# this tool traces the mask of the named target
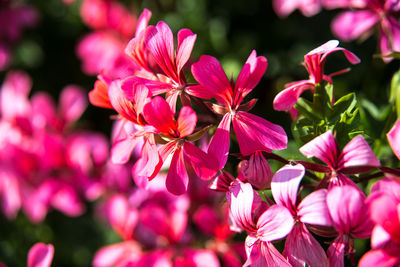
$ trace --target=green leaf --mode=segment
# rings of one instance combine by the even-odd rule
[[[397,117],[400,117],[400,71],[399,71],[395,73],[392,78],[391,84],[390,99],[389,98],[390,103],[395,104],[396,107]]]

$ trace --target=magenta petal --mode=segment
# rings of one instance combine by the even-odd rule
[[[329,266],[332,267],[344,267],[344,255],[346,244],[348,241],[348,237],[345,237],[341,235],[335,239],[328,249],[327,253],[328,253],[329,262]]]
[[[292,109],[293,107],[297,102],[301,94],[306,90],[312,89],[315,87],[314,83],[313,83],[308,80],[303,80],[293,83],[291,83],[290,86],[286,87],[284,90],[277,94],[273,102],[274,108],[275,110],[282,111],[288,111]]]
[[[264,212],[259,218],[257,222],[257,236],[259,236],[260,240],[265,241],[272,241],[280,239],[286,236],[291,231],[294,224],[293,216],[288,209],[282,206],[277,205],[273,205]]]
[[[400,159],[400,120],[398,120],[394,126],[392,128],[387,134],[387,137],[390,145],[395,155]]]
[[[225,114],[218,127],[215,133],[210,142],[208,149],[208,153],[214,157],[218,160],[218,168],[219,170],[223,169],[226,163],[228,157],[230,141],[230,134],[231,114],[229,113]]]
[[[126,138],[116,141],[113,145],[111,151],[111,161],[115,164],[122,164],[127,163],[136,145],[140,140],[140,136],[139,136],[135,134],[132,135],[131,135]]]
[[[261,78],[265,72],[267,67],[267,59],[262,56],[257,57],[256,51],[254,49],[248,58],[237,79],[236,84],[235,90],[240,93],[242,98],[244,98],[259,82]]]
[[[346,185],[344,186],[337,186],[333,187],[328,191],[327,198],[327,204],[334,228],[342,235],[351,234],[358,238],[369,238],[373,226],[369,218],[368,210],[365,204],[365,196],[357,187]]]
[[[305,263],[308,266],[329,266],[328,259],[324,250],[319,243],[310,233],[303,223],[299,223],[294,226],[292,230],[286,239],[285,248],[282,255],[286,256],[291,264],[296,267],[302,267]]]
[[[362,34],[370,29],[377,23],[379,19],[378,15],[374,12],[367,10],[362,10],[360,11],[347,11],[340,14],[335,18],[332,24],[332,30],[341,40],[346,41],[351,41],[357,38]]]
[[[284,130],[281,126],[272,123],[262,118],[246,112],[237,112],[233,120],[233,125],[238,141],[241,153],[246,156],[251,154],[257,151],[270,151],[271,149],[278,150],[285,149],[287,145],[287,138],[286,134]]]
[[[340,151],[339,150],[337,143],[330,130],[323,134],[313,139],[309,142],[300,148],[300,152],[308,158],[315,157],[321,160],[326,163],[330,167],[335,167],[338,160]]]
[[[196,114],[191,107],[187,106],[183,106],[181,110],[177,121],[177,127],[179,134],[180,137],[184,137],[189,135],[193,133],[195,126],[196,126],[197,118]]]
[[[54,248],[52,244],[47,245],[43,243],[36,243],[29,251],[28,255],[28,259],[27,266],[30,267],[48,267],[50,266],[53,259],[54,252]]]
[[[228,201],[230,201],[230,210],[232,217],[237,225],[244,230],[248,232],[253,232],[256,230],[256,226],[252,216],[254,197],[254,195],[259,193],[254,191],[251,185],[247,183],[245,184],[238,181],[234,181],[230,188]]]
[[[206,55],[202,55],[200,60],[192,65],[192,73],[196,80],[203,86],[213,93],[215,98],[222,104],[231,104],[232,100],[232,90],[231,85],[221,65],[217,59],[213,57]]]
[[[142,254],[139,246],[135,242],[131,241],[126,241],[124,242],[115,244],[103,247],[97,251],[93,258],[92,265],[95,267],[99,267],[122,266],[134,266],[132,265],[126,265],[129,263],[134,264],[141,258]]]
[[[70,85],[64,88],[61,94],[60,99],[60,109],[59,111],[66,122],[72,122],[78,119],[82,114],[86,108],[88,103],[87,102],[87,96],[83,89],[77,86]]]
[[[166,180],[166,187],[168,191],[176,195],[184,194],[187,190],[188,183],[189,179],[185,166],[183,149],[179,147],[175,151],[172,158],[170,168]]]
[[[188,266],[199,267],[220,267],[220,265],[219,261],[217,257],[212,250],[198,249],[197,250],[191,249],[185,249],[184,252],[184,258],[180,264],[177,264],[177,260],[175,260],[175,264],[174,267],[184,267]]]
[[[338,165],[339,169],[341,167],[363,166],[367,165],[374,166],[381,166],[379,161],[368,144],[365,140],[362,135],[358,135],[352,139],[343,149]]]
[[[218,230],[219,225],[220,227],[220,221],[216,213],[212,207],[207,205],[202,205],[197,209],[193,215],[193,220],[197,227],[203,232],[209,235],[214,235]]]
[[[204,99],[211,99],[214,95],[214,93],[213,92],[209,92],[211,91],[205,87],[201,85],[194,85],[192,86],[188,86],[185,88],[185,92],[190,95],[198,97]]]
[[[137,115],[133,107],[131,102],[129,102],[121,88],[122,82],[121,80],[114,80],[110,85],[108,90],[108,94],[110,102],[113,107],[120,115],[134,123],[137,123]]]
[[[298,212],[299,220],[303,223],[315,225],[327,226],[331,226],[332,224],[328,209],[326,202],[326,198],[327,190],[323,189],[313,192],[305,197],[298,206]]]
[[[147,26],[152,14],[151,11],[145,8],[142,12],[138,20],[136,28],[135,37],[136,37],[142,32],[145,30]]]
[[[383,247],[387,244],[390,244],[392,241],[391,235],[387,232],[386,232],[384,228],[378,224],[376,224],[373,229],[371,235],[371,247],[374,248],[378,248]]]
[[[199,178],[207,181],[215,177],[216,173],[217,175],[218,168],[216,159],[211,155],[209,155],[189,142],[185,142],[183,147],[185,160],[189,164],[191,164],[192,168],[195,170],[196,174]]]
[[[279,205],[284,206],[291,211],[294,216],[297,212],[297,198],[298,188],[301,181],[303,177],[305,172],[305,168],[300,163],[294,166],[290,165],[286,165],[277,171],[273,177],[271,185],[271,191],[275,201]]]
[[[186,63],[190,57],[196,38],[197,35],[192,33],[192,31],[188,29],[181,29],[178,33],[178,46],[176,56],[176,61],[177,73],[179,74]]]
[[[267,267],[277,267],[275,266],[284,267],[291,267],[291,265],[281,254],[274,246],[271,242],[261,242],[256,240],[258,239],[248,236],[246,239],[245,244],[247,259],[243,266]]]
[[[160,96],[157,96],[152,99],[153,100],[144,106],[143,113],[145,119],[149,124],[153,126],[162,133],[168,135],[168,136],[172,135],[176,135],[176,124],[174,119],[172,110],[166,101]]]
[[[113,228],[120,234],[123,239],[128,239],[132,237],[134,227],[135,227],[138,221],[138,210],[134,209],[129,206],[128,199],[123,195],[115,195],[109,200],[107,208],[108,217]]]
[[[400,260],[398,256],[400,253],[400,251],[392,251],[388,249],[380,249],[376,250],[372,250],[368,252],[361,258],[358,266],[361,267],[369,267],[373,266],[386,267],[390,267],[397,266],[400,264]]]

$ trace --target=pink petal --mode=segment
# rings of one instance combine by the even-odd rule
[[[103,247],[95,253],[92,263],[93,267],[100,267],[123,266],[129,266],[122,264],[129,264],[127,263],[133,264],[137,262],[141,258],[142,254],[141,250],[137,243],[130,241],[126,241],[124,242],[115,244]]]
[[[271,183],[273,174],[270,166],[264,156],[262,152],[258,151],[250,155],[250,160],[244,160],[238,164],[238,169],[239,175],[243,175],[243,178],[257,188],[257,189],[264,190],[271,187]],[[243,180],[239,178],[239,176],[238,179]]]
[[[328,252],[329,262],[329,266],[332,267],[344,267],[344,256],[346,245],[348,242],[348,238],[350,237],[340,235],[340,236],[335,239],[328,249],[327,254]]]
[[[116,141],[113,145],[111,151],[111,161],[115,164],[123,164],[129,161],[131,155],[136,145],[140,141],[141,141],[142,134],[138,134],[136,133],[131,135],[126,138]]]
[[[231,85],[221,65],[217,59],[213,57],[207,55],[203,55],[198,62],[194,63],[191,68],[194,78],[203,86],[213,93],[218,102],[229,105],[233,102],[232,96],[233,92],[232,91]]]
[[[278,150],[285,149],[287,145],[287,138],[286,134],[284,130],[281,126],[272,123],[262,118],[246,112],[237,112],[233,120],[233,125],[239,144],[241,154],[245,155],[249,155],[257,151],[270,151],[271,149]]]
[[[260,242],[255,238],[248,236],[246,239],[245,244],[247,259],[243,266],[246,267],[246,266],[265,267],[274,267],[278,266],[283,267],[290,267],[291,265],[280,253],[274,246],[271,242]]]
[[[181,29],[178,33],[178,46],[176,56],[176,62],[177,72],[179,75],[183,67],[189,59],[196,39],[197,35],[192,33],[192,31],[188,29]]]
[[[187,190],[188,183],[189,179],[185,166],[183,149],[180,147],[175,150],[172,158],[170,168],[166,180],[166,187],[169,192],[173,194],[178,195],[184,194]]]
[[[231,214],[237,225],[244,230],[248,232],[255,232],[257,228],[252,216],[253,205],[254,195],[259,193],[254,191],[251,185],[247,183],[245,184],[238,181],[234,181],[230,188],[229,194],[230,198],[230,208]]]
[[[72,217],[79,216],[84,212],[85,208],[80,197],[76,191],[72,186],[62,183],[57,190],[51,197],[51,205],[55,208],[61,211],[67,215]]]
[[[208,154],[216,158],[218,162],[218,168],[219,170],[223,169],[226,163],[228,157],[230,140],[230,134],[231,114],[229,113],[225,114],[218,127],[215,133],[210,142],[208,149]]]
[[[143,111],[143,115],[145,119],[149,124],[153,126],[162,133],[168,136],[178,137],[176,126],[172,111],[168,103],[161,97],[157,96],[152,99],[152,101],[145,105]]]
[[[184,137],[189,135],[193,133],[195,126],[196,126],[197,118],[196,114],[191,107],[187,106],[183,106],[181,110],[177,121],[177,127],[179,134],[180,137]]]
[[[277,95],[276,96],[273,102],[274,108],[275,110],[282,111],[288,111],[292,109],[293,107],[297,102],[301,94],[306,90],[314,89],[315,85],[308,80],[303,80],[294,83],[287,87]]]
[[[347,167],[368,165],[373,166],[381,166],[379,161],[368,144],[365,140],[362,135],[357,135],[343,148],[338,165],[339,166]]]
[[[176,70],[174,59],[174,43],[172,31],[166,23],[162,21],[159,21],[156,27],[152,26],[149,26],[146,36],[145,42],[150,53],[153,57],[157,63],[167,76],[171,78],[176,81],[179,81]]]
[[[305,169],[300,163],[294,166],[290,165],[286,165],[277,171],[273,177],[271,185],[271,189],[273,197],[277,204],[284,206],[291,211],[294,216],[297,212],[297,198],[298,188],[301,181],[305,173]]]
[[[132,237],[133,231],[138,221],[138,210],[134,209],[129,206],[128,199],[123,195],[114,195],[108,202],[107,209],[108,217],[113,228],[120,234],[123,239],[129,239]]]
[[[369,238],[373,226],[369,218],[369,213],[367,212],[367,208],[365,204],[365,196],[357,187],[346,185],[344,186],[337,186],[333,187],[328,191],[327,198],[327,204],[334,228],[342,235],[351,234],[358,238]]]
[[[59,111],[66,122],[72,122],[77,120],[83,113],[87,106],[87,97],[82,88],[75,86],[71,85],[64,88],[61,94],[60,99],[60,109]]]
[[[220,264],[218,259],[214,253],[213,251],[202,249],[203,250],[198,249],[194,250],[195,249],[185,249],[183,253],[184,253],[184,257],[183,261],[178,264],[177,264],[176,260],[175,263],[174,267],[184,267],[188,266],[199,267],[220,267]]]
[[[7,170],[0,169],[0,174],[1,178],[0,183],[0,199],[2,211],[8,219],[14,219],[16,216],[21,206],[22,202],[20,190],[20,186],[18,177],[12,172]]]
[[[332,30],[338,37],[344,41],[351,41],[361,36],[361,35],[369,30],[378,22],[379,18],[376,13],[368,10],[363,10],[359,11],[347,11],[340,14],[335,18],[332,24]]]
[[[134,169],[139,170],[136,173],[137,175],[147,177],[145,178],[152,179],[157,175],[163,164],[163,160],[161,156],[158,151],[157,147],[154,140],[154,135],[152,135],[147,137],[143,146],[141,154],[141,158],[134,164]],[[174,146],[172,143],[172,147]]]
[[[379,192],[390,195],[398,201],[400,202],[400,184],[395,177],[391,178],[385,177],[374,184],[371,189],[371,195],[373,195],[373,193],[379,193]]]
[[[400,260],[398,256],[400,254],[400,250],[394,251],[386,249],[379,249],[377,250],[372,250],[368,252],[361,258],[358,266],[361,267],[379,266],[380,267],[390,267],[397,266],[400,264]]]
[[[89,102],[93,105],[98,107],[109,108],[113,108],[109,99],[108,94],[108,84],[100,78],[95,82],[93,90],[89,92]]]
[[[386,232],[384,228],[378,224],[376,224],[373,229],[371,235],[371,247],[376,249],[377,248],[383,247],[392,242],[391,235],[387,232]]]
[[[315,191],[305,197],[298,206],[298,212],[299,220],[303,223],[315,225],[327,226],[331,226],[332,224],[328,209],[326,202],[326,198],[327,190],[323,189]]]
[[[282,206],[277,205],[273,205],[264,212],[259,218],[257,222],[257,236],[259,236],[260,240],[268,242],[280,239],[286,236],[291,231],[294,224],[293,216],[288,209]]]
[[[183,147],[185,161],[194,169],[196,174],[199,178],[207,181],[215,177],[216,173],[217,175],[218,168],[216,159],[211,155],[209,155],[189,142],[185,142]]]
[[[338,160],[340,151],[337,143],[330,130],[325,133],[315,138],[300,148],[300,152],[308,158],[315,157],[321,160],[326,163],[329,167],[334,168]]]
[[[110,101],[113,107],[120,115],[134,123],[137,124],[137,115],[133,107],[131,102],[127,99],[123,92],[121,88],[122,82],[122,80],[114,80],[110,85],[109,87],[108,94]]]
[[[261,78],[265,72],[267,67],[267,59],[262,56],[257,57],[256,51],[254,49],[248,58],[237,79],[235,89],[235,94],[240,93],[242,98],[244,98],[259,82]]]
[[[30,267],[49,267],[51,264],[53,259],[54,253],[54,248],[52,244],[47,245],[43,243],[36,243],[29,251],[28,255],[28,259],[27,266]]]
[[[300,267],[305,265],[310,266],[329,266],[329,262],[324,250],[319,243],[310,233],[303,223],[297,223],[286,239],[285,248],[282,254],[287,257],[289,261],[293,266]]]
[[[197,209],[193,215],[193,220],[197,227],[203,232],[209,235],[213,235],[216,233],[217,229],[220,225],[220,221],[216,213],[212,207],[207,205],[202,205]]]
[[[392,128],[387,134],[387,137],[390,145],[395,155],[400,159],[400,120],[398,120],[394,126]]]
[[[145,8],[142,12],[137,22],[136,30],[135,34],[135,38],[136,37],[145,30],[147,26],[152,14],[151,11]]]
[[[214,95],[214,93],[213,92],[209,92],[211,91],[205,87],[201,85],[195,85],[191,86],[187,86],[185,89],[185,92],[190,95],[204,99],[211,99]]]

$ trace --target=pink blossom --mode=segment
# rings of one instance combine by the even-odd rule
[[[270,241],[278,240],[285,237],[292,230],[294,223],[293,217],[288,209],[280,205],[274,205],[268,208],[257,192],[253,190],[250,184],[244,184],[238,181],[234,181],[227,196],[230,203],[230,209],[232,218],[235,224],[235,229],[244,230],[248,233],[245,244],[247,260],[244,266],[291,266],[284,257],[276,250]]]
[[[400,120],[398,120],[394,126],[392,128],[387,134],[387,137],[390,145],[392,149],[396,156],[400,159]]]
[[[328,260],[323,249],[315,238],[309,232],[305,224],[312,225],[329,226],[332,224],[326,203],[326,195],[327,191],[324,189],[315,191],[307,196],[298,204],[298,189],[306,168],[299,164],[295,166],[287,165],[276,172],[272,180],[271,187],[272,194],[277,204],[286,207],[290,212],[296,222],[292,230],[287,237],[283,254],[293,266],[302,266],[306,264],[310,266],[328,266]]]
[[[43,243],[37,243],[29,250],[28,255],[27,267],[50,267],[52,262],[54,253],[54,249],[53,245],[49,244],[47,245]]]
[[[351,180],[345,175],[369,171],[381,165],[380,163],[363,137],[359,135],[353,138],[341,151],[331,131],[330,130],[325,133],[315,138],[300,148],[300,152],[308,158],[315,157],[321,160],[328,165],[327,175],[324,181],[331,187],[335,185],[352,185],[357,187],[352,180]]]
[[[143,112],[145,120],[157,130],[156,133],[161,134],[166,142],[166,144],[160,148],[159,153],[164,162],[170,154],[172,159],[166,182],[166,186],[169,192],[179,195],[186,192],[189,178],[188,171],[193,170],[200,179],[208,180],[214,177],[216,171],[215,160],[204,152],[186,140],[193,132],[196,125],[197,117],[194,111],[189,106],[184,106],[181,110],[177,120],[175,122],[173,111],[168,104],[163,98],[156,96],[144,107]]]
[[[331,40],[309,52],[304,57],[304,61],[302,64],[306,69],[309,75],[309,79],[289,83],[285,85],[285,89],[276,96],[274,100],[274,109],[282,111],[293,111],[293,108],[301,94],[306,90],[312,90],[314,93],[315,86],[323,81],[326,81],[332,85],[332,76],[348,71],[347,69],[330,75],[324,75],[324,66],[328,55],[337,51],[343,51],[348,61],[352,64],[356,64],[360,62],[359,58],[349,51],[341,47],[338,47],[339,42],[336,40]]]
[[[124,241],[120,243],[110,245],[103,247],[95,253],[94,257],[91,264],[95,267],[106,267],[139,266],[135,265],[139,260],[142,256],[142,252],[139,244],[131,240],[127,240],[129,241]]]
[[[342,186],[336,186],[329,189],[326,200],[329,212],[333,225],[339,234],[339,235],[333,242],[329,248],[328,251],[330,266],[344,266],[344,254],[349,255],[350,259],[354,262],[354,251],[353,238],[369,238],[370,236],[373,225],[369,217],[369,215],[365,201],[366,197],[361,191],[353,186],[346,185]]]
[[[355,3],[349,3],[347,7],[351,9],[351,10],[340,13],[334,20],[332,24],[332,31],[341,39],[345,41],[351,41],[361,37],[364,39],[372,33],[375,26],[378,26],[380,38],[379,42],[384,61],[387,62],[393,58],[389,56],[392,52],[400,51],[399,41],[400,39],[400,24],[398,21],[398,12],[399,8],[397,2],[390,0],[379,1],[377,0],[365,0],[363,1],[355,1]]]
[[[318,13],[321,9],[321,0],[274,0],[273,2],[273,6],[276,13],[281,17],[285,17],[292,13],[294,10],[299,9],[302,13],[304,15],[308,17],[312,16]]]
[[[192,65],[192,72],[196,80],[200,83],[200,87],[211,97],[214,97],[221,105],[212,105],[214,110],[223,116],[223,117],[212,139],[208,148],[208,153],[218,159],[219,170],[224,167],[228,157],[230,138],[229,139],[231,121],[239,143],[241,155],[247,156],[257,151],[269,151],[272,149],[280,150],[286,148],[287,141],[287,137],[282,127],[278,125],[271,123],[259,117],[246,112],[254,106],[254,101],[241,105],[244,98],[258,83],[267,68],[267,61],[265,57],[257,57],[256,53],[254,50],[250,55],[238,77],[236,83],[229,81],[220,64],[216,58],[209,56],[202,56],[198,62]]]
[[[244,160],[239,163],[238,168],[239,175],[238,179],[245,182],[248,182],[257,188],[261,190],[270,188],[270,186],[273,174],[269,165],[267,161],[263,155],[261,151],[256,151],[255,153],[251,154],[249,160]]]

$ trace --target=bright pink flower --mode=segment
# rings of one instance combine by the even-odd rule
[[[387,137],[390,145],[392,149],[396,156],[400,159],[400,120],[398,120],[394,126],[392,128],[387,134]]]
[[[215,160],[204,152],[186,140],[194,131],[197,121],[197,117],[194,111],[189,106],[184,106],[181,110],[177,120],[175,122],[173,111],[168,104],[163,98],[156,96],[143,108],[143,114],[146,121],[156,129],[158,134],[161,134],[167,143],[159,150],[160,155],[164,162],[170,154],[172,159],[166,182],[166,186],[169,192],[179,195],[186,192],[189,178],[188,171],[194,170],[197,176],[205,180],[213,178],[216,172]]]
[[[305,172],[305,168],[299,164],[295,166],[287,165],[276,172],[272,180],[271,186],[272,194],[277,204],[286,207],[291,213],[296,222],[292,230],[287,237],[283,254],[293,266],[302,266],[306,264],[310,266],[328,266],[328,260],[324,251],[318,242],[310,233],[305,225],[310,225],[331,226],[332,223],[330,217],[326,203],[326,195],[327,191],[324,189],[315,191],[307,196],[298,204],[298,189]]]
[[[314,15],[318,13],[321,9],[321,1],[319,0],[274,0],[273,2],[273,6],[276,13],[281,17],[285,17],[292,13],[294,10],[299,9],[302,13],[305,16],[309,17]]]
[[[139,266],[141,265],[136,265],[139,260],[142,256],[142,252],[140,246],[135,242],[131,240],[103,247],[96,252],[93,259],[92,264],[95,267],[108,267],[131,266]]]
[[[30,267],[50,267],[51,263],[52,263],[54,253],[54,249],[53,245],[49,244],[47,245],[43,243],[36,243],[29,251],[28,255],[27,266]]]
[[[361,191],[353,186],[345,185],[343,186],[336,186],[329,189],[326,200],[333,225],[339,234],[339,235],[333,242],[329,248],[328,251],[330,266],[344,266],[344,254],[349,255],[351,260],[354,261],[354,251],[353,238],[369,238],[370,236],[373,225],[369,217],[369,213],[365,201],[366,197]]]
[[[348,178],[345,174],[351,174],[365,172],[380,166],[380,163],[363,137],[359,135],[353,138],[341,151],[331,131],[330,130],[325,133],[315,138],[300,148],[300,152],[308,158],[315,157],[321,160],[327,164],[330,170],[326,171],[328,174],[325,179],[329,187],[336,185],[343,185],[347,184],[356,186],[353,181]]]
[[[351,10],[340,13],[334,20],[332,24],[332,31],[341,39],[345,41],[351,41],[361,37],[364,39],[373,32],[372,29],[377,25],[379,28],[380,40],[379,42],[384,61],[388,62],[393,58],[384,56],[388,55],[393,52],[400,52],[400,24],[398,20],[398,16],[399,6],[397,2],[390,0],[365,0],[363,1],[355,1],[355,3],[350,3],[348,7]]]
[[[375,225],[372,232],[371,241],[372,250],[364,255],[360,262],[360,266],[371,266],[375,263],[379,263],[379,266],[394,266],[400,264],[400,192],[400,184],[397,178],[385,178],[375,183],[371,190],[371,194],[367,200],[371,220],[372,220]]]
[[[272,149],[280,150],[286,148],[287,138],[285,131],[278,125],[269,122],[259,117],[246,112],[251,109],[255,102],[251,100],[249,103],[241,105],[244,98],[259,82],[267,67],[267,61],[265,57],[257,57],[256,51],[252,51],[237,79],[236,83],[229,81],[220,64],[216,58],[209,56],[202,56],[198,62],[192,65],[192,72],[195,78],[200,84],[203,91],[211,97],[214,97],[221,105],[213,105],[213,107],[219,114],[224,115],[211,141],[207,152],[218,159],[219,170],[224,167],[229,153],[229,142],[230,126],[232,121],[239,144],[241,154],[247,156],[257,151],[269,151]]]
[[[234,220],[235,226],[239,230],[245,230],[248,234],[245,243],[245,247],[247,256],[247,260],[244,266],[291,266],[286,260],[275,248],[271,242],[283,238],[291,231],[294,224],[294,220],[288,209],[280,205],[274,205],[268,208],[265,202],[262,201],[258,193],[252,189],[250,184],[244,184],[236,180],[230,188],[227,198],[230,203],[230,208],[232,219]]]
[[[188,266],[199,267],[220,267],[220,264],[218,259],[214,253],[213,251],[202,249],[184,249],[183,254],[183,256],[179,256],[175,258],[174,265],[174,267],[184,267]]]
[[[328,55],[337,51],[343,51],[346,57],[351,64],[356,64],[360,62],[359,58],[349,51],[341,47],[338,47],[339,42],[336,40],[331,40],[309,52],[304,57],[304,61],[302,64],[306,69],[309,75],[309,79],[289,83],[285,85],[285,89],[276,96],[274,100],[274,110],[287,111],[292,110],[294,105],[296,104],[301,94],[306,90],[312,90],[314,93],[315,86],[325,80],[330,83],[332,83],[332,76],[348,71],[348,69],[337,72],[330,75],[324,75],[324,66]]]

